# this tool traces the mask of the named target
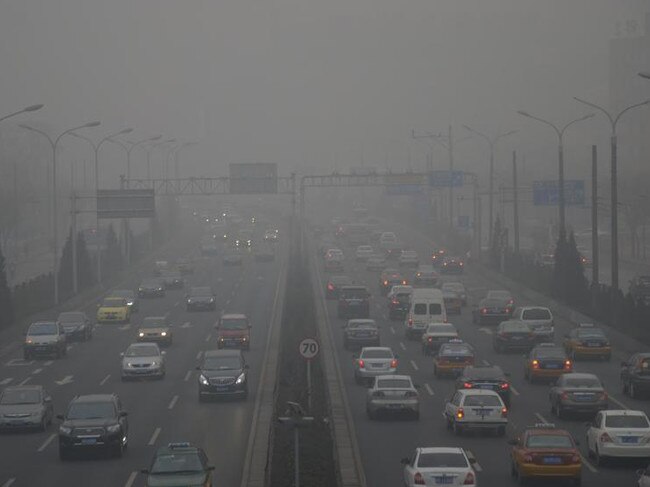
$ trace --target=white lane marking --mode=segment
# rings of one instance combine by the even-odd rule
[[[490,364],[487,360],[483,359],[482,361],[483,365],[488,366],[489,368]]]
[[[205,342],[209,342],[212,336],[212,333],[210,333],[206,336],[205,341]]]
[[[119,327],[118,328],[118,329],[123,331],[125,330],[129,330],[131,328],[131,324],[125,324]]]
[[[201,357],[203,353],[204,352],[201,351],[197,352],[196,359],[197,360],[199,360]]]
[[[37,368],[32,371],[32,375],[36,375],[42,372],[44,370],[41,368]]]
[[[189,322],[184,322],[181,326],[181,328],[187,328],[191,327],[191,323],[188,321]]]
[[[3,485],[2,483],[2,487],[9,487],[14,484],[14,483],[16,480],[16,478],[9,478]]]
[[[66,350],[69,351],[73,349],[75,345],[74,343],[67,345]]]
[[[70,375],[66,376],[62,379],[58,381],[53,381],[58,385],[65,385],[70,383],[73,382],[73,375]]]
[[[510,388],[511,391],[514,395],[519,396],[520,394],[515,387],[511,385]]]
[[[412,360],[410,360],[410,363],[414,370],[418,371],[419,369],[418,365]]]
[[[170,410],[173,409],[177,402],[179,398],[178,394],[177,396],[176,394],[171,400],[168,406],[169,411]]]
[[[57,437],[57,434],[51,434],[39,447],[37,450],[37,452],[41,452],[45,450],[50,443]]]
[[[187,382],[190,378],[192,374],[192,372],[190,369],[186,374],[184,378],[184,381]]]
[[[434,394],[434,392],[430,385],[427,382],[425,385],[425,388],[429,394],[429,395],[433,396]]]
[[[579,453],[581,458],[582,464],[586,466],[592,473],[598,473],[598,470],[581,454],[583,453]],[[536,418],[540,420],[543,423],[550,423],[539,413],[535,413]]]
[[[25,366],[34,364],[34,360],[30,360],[28,361],[21,359],[12,359],[5,363],[6,366]]]
[[[31,377],[32,376],[28,377],[18,384],[20,385],[21,385],[21,386],[26,384],[26,383],[30,381]]]
[[[157,427],[154,431],[148,443],[148,446],[153,446],[155,443],[161,431],[161,427]]]
[[[174,305],[174,307],[175,307],[179,306],[180,302],[181,301],[176,301]]]
[[[406,347],[403,342],[400,342],[399,344],[402,349],[402,350],[406,351]]]
[[[393,326],[390,326],[390,330],[393,335],[396,333],[396,332]]]
[[[50,366],[54,363],[52,362],[54,361],[50,360],[45,362],[42,364],[45,366]]]
[[[609,396],[609,400],[610,400],[623,409],[628,410],[629,408],[629,407],[614,397],[610,395]]]
[[[8,384],[14,379],[12,378],[6,378],[1,381],[0,382],[0,386],[3,386]]]
[[[103,386],[108,380],[111,376],[109,373],[99,384],[101,386]]]
[[[227,299],[225,303],[226,306],[229,306],[231,302],[231,301],[230,299]]]
[[[137,471],[133,471],[129,476],[124,486],[125,487],[132,487],[137,477],[138,473]]]

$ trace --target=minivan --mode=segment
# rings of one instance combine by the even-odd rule
[[[429,323],[446,322],[447,318],[442,290],[433,288],[421,288],[412,291],[409,309],[406,317],[405,324],[405,336],[409,339],[416,338],[422,334]]]

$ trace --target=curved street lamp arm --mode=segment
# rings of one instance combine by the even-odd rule
[[[579,118],[573,120],[569,122],[561,129],[562,136],[566,130],[567,129],[572,125],[578,122],[592,118],[596,115],[592,113]]]
[[[19,128],[20,127],[27,130],[32,131],[39,134],[44,136],[49,142],[51,145],[53,149],[54,147],[54,142],[50,135],[43,131],[30,126],[25,124],[19,124]]]
[[[600,106],[585,100],[578,97],[572,97],[577,101],[593,108],[599,111],[605,115],[608,119],[609,120],[612,127],[612,131],[614,131],[616,123],[614,119],[610,113],[604,108]]]
[[[474,129],[467,125],[462,124],[464,125],[461,126],[470,132],[486,140],[492,149],[493,146],[496,141],[501,136],[498,136],[493,140],[488,136]]]
[[[517,111],[517,113],[521,115],[531,119],[536,120],[549,126],[554,129],[556,133],[560,139],[562,138],[562,134],[558,127],[549,121],[546,120],[535,116],[523,111]]]
[[[650,100],[645,100],[645,101],[631,105],[622,110],[616,117],[614,120],[614,124],[616,125],[623,114],[635,108],[636,108],[650,104]]]

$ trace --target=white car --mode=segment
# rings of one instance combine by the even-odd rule
[[[355,369],[354,374],[356,383],[361,384],[373,381],[375,377],[379,376],[396,374],[398,365],[397,355],[395,355],[390,347],[363,347],[358,355],[353,356],[355,361],[354,366]]]
[[[365,261],[369,258],[375,254],[374,249],[369,245],[359,245],[356,250],[355,255],[357,261],[361,262]]]
[[[448,292],[453,292],[457,294],[461,300],[463,306],[467,305],[467,292],[464,286],[461,282],[446,282],[442,284],[441,289],[443,293]]]
[[[419,395],[417,389],[419,386],[414,385],[410,376],[406,375],[388,375],[386,376],[377,376],[372,387],[368,389],[366,403],[366,411],[369,419],[376,419],[380,413],[393,414],[407,414],[417,421],[419,418]]]
[[[597,413],[587,432],[587,445],[589,456],[594,458],[597,464],[601,465],[609,458],[641,458],[650,457],[650,422],[645,412],[630,410],[605,410]]]
[[[443,415],[446,421],[448,429],[452,429],[456,435],[461,435],[466,429],[485,429],[494,430],[498,436],[504,436],[508,422],[508,411],[501,397],[495,391],[482,389],[464,389],[457,390],[452,398],[446,403]]]
[[[553,342],[555,337],[554,322],[553,316],[551,310],[545,307],[530,306],[528,307],[519,307],[514,310],[511,319],[517,321],[522,321],[531,327],[537,340],[543,342]]]
[[[438,486],[442,485],[474,487],[478,485],[476,473],[472,465],[474,460],[469,458],[462,448],[454,447],[426,447],[424,448],[416,448],[411,457],[402,459],[404,485],[408,487],[425,486]]]
[[[163,379],[166,371],[165,366],[165,352],[161,351],[157,343],[151,342],[141,342],[131,344],[124,353],[120,354],[122,358],[122,367],[121,376],[122,382],[130,379],[151,377]]]

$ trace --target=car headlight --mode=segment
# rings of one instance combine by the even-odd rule
[[[210,298],[209,301],[210,303],[214,303],[214,298]]]
[[[33,340],[31,339],[26,339],[25,342],[27,344],[32,344],[33,342]]]
[[[159,291],[163,291],[163,287],[159,287],[158,286],[157,291],[161,292]]]
[[[132,306],[134,303],[132,300],[131,301],[127,301],[127,305],[130,306]]]
[[[192,299],[188,299],[187,302],[187,304],[192,304],[193,302],[193,300]]]
[[[209,382],[207,378],[202,374],[199,377],[199,382],[203,385],[209,385]]]
[[[133,363],[127,362],[126,364],[126,368],[131,368],[133,367]]]
[[[159,362],[155,361],[154,360],[151,364],[152,367],[157,367],[159,366]]]
[[[107,426],[106,431],[109,433],[116,433],[120,431],[121,427],[119,424],[113,424],[115,425],[111,425]]]
[[[139,337],[144,337],[145,336],[144,332],[140,332],[139,335]]]
[[[161,331],[161,336],[167,336],[167,332],[163,331],[162,333]]]
[[[59,433],[62,434],[67,435],[71,434],[72,430],[72,428],[67,426],[60,426],[59,429]]]
[[[243,383],[245,379],[245,373],[243,373],[239,375],[236,380],[236,384],[238,385]]]

